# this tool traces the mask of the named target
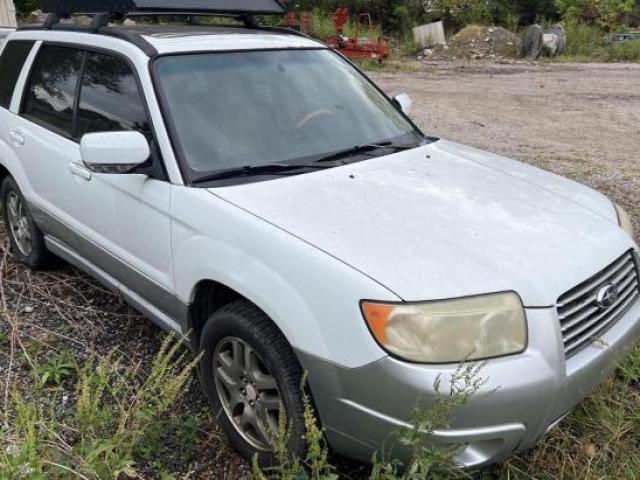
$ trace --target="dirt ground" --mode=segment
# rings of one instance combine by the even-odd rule
[[[458,141],[534,164],[596,187],[629,209],[640,226],[640,84],[640,65],[546,65],[448,64],[427,66],[421,73],[376,73],[372,75],[389,94],[408,92],[414,100],[413,118],[426,133]],[[79,362],[90,352],[105,353],[115,348],[134,363],[148,364],[158,349],[162,332],[92,280],[69,266],[54,271],[34,273],[16,265],[6,254],[6,237],[0,224],[0,299],[6,307],[0,316],[0,334],[21,339],[20,345],[30,343],[45,351],[42,357],[50,357],[56,352],[70,350]],[[170,462],[180,478],[237,478],[247,473],[246,467],[225,444],[223,437],[212,425],[196,383],[175,410],[178,417],[198,416],[202,420],[195,450]],[[30,366],[4,347],[0,351],[0,385],[6,395],[9,381],[27,382]],[[73,383],[63,383],[62,387],[50,389],[50,396],[63,402],[73,392]],[[363,471],[359,466],[344,463],[340,469],[355,478]],[[4,410],[5,395],[0,401],[0,410]]]
[[[598,188],[629,209],[636,220],[636,228],[640,227],[640,71],[640,64],[519,64],[467,63],[461,64],[427,65],[421,73],[375,73],[372,77],[391,95],[403,92],[409,93],[414,102],[412,117],[425,133],[456,141],[533,164]]]

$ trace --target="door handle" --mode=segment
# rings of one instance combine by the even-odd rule
[[[69,171],[74,175],[82,178],[85,180],[91,180],[92,175],[90,170],[83,165],[76,163],[72,162],[68,164]]]
[[[14,130],[9,132],[9,136],[12,142],[18,145],[24,145],[25,141],[25,139],[22,133],[18,130]]]

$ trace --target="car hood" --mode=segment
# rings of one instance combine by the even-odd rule
[[[553,306],[560,295],[597,272],[633,246],[632,240],[617,227],[617,216],[611,202],[601,194],[575,182],[518,162],[446,141],[441,140],[420,148],[324,171],[244,185],[211,189],[214,194],[294,235],[358,270],[385,286],[405,301],[433,300],[512,290],[518,293],[526,306]]]

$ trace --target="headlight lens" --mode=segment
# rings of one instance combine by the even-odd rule
[[[513,354],[525,351],[527,340],[526,319],[522,303],[518,295],[511,292],[418,304],[400,304],[396,305],[371,302],[362,302],[363,314],[375,338],[389,353],[406,360],[422,363],[456,363],[467,360],[479,360]]]
[[[617,213],[620,226],[628,235],[634,238],[634,230],[633,225],[629,216],[627,212],[619,205],[614,203],[615,208]]]

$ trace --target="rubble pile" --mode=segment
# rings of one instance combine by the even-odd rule
[[[501,27],[490,27],[471,25],[466,27],[452,37],[447,45],[440,45],[423,51],[419,57],[420,60],[455,60],[462,59],[471,60],[494,59],[516,59],[519,55],[522,41],[517,35]]]

